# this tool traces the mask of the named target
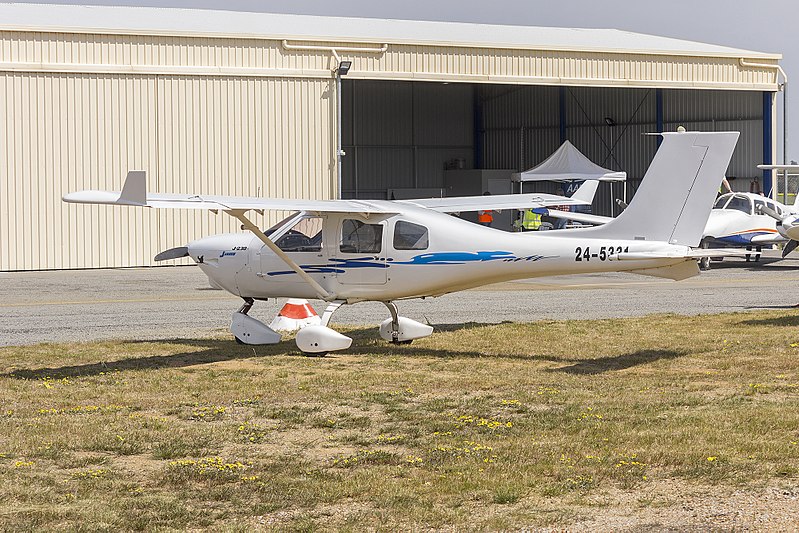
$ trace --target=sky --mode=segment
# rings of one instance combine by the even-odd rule
[[[741,2],[726,0],[564,0],[557,1],[523,0],[405,0],[393,2],[369,0],[293,0],[289,1],[255,0],[227,0],[223,2],[206,0],[81,0],[42,0],[28,3],[151,6],[339,16],[484,23],[541,26],[592,28],[613,28],[783,55],[782,66],[793,84],[788,83],[788,159],[799,159],[799,39],[794,38],[795,24],[792,19],[799,10],[796,0],[752,0]],[[782,159],[782,94],[778,98],[778,161]]]

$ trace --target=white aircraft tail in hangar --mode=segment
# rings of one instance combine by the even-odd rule
[[[135,206],[147,208],[219,210],[238,219],[249,232],[206,237],[160,255],[168,257],[190,256],[215,284],[244,299],[244,305],[234,316],[231,330],[239,341],[254,344],[279,342],[281,336],[247,314],[255,301],[278,297],[319,298],[328,302],[320,326],[308,326],[297,333],[296,343],[303,352],[322,353],[348,348],[352,340],[328,328],[333,314],[341,305],[367,301],[384,302],[391,316],[380,325],[380,335],[390,342],[407,342],[432,334],[432,327],[398,315],[397,300],[439,295],[501,281],[565,274],[624,271],[678,280],[699,274],[696,260],[704,251],[696,251],[719,185],[737,142],[738,132],[690,133],[667,133],[631,204],[619,217],[600,227],[541,232],[509,233],[468,222],[448,214],[483,209],[521,209],[585,203],[579,200],[544,194],[506,195],[395,201],[339,200],[318,201],[146,193],[144,172],[130,171],[122,192],[84,191],[66,194],[65,202]],[[264,232],[250,220],[248,211],[285,210],[298,212]]]

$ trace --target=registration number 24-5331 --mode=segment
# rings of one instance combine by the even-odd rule
[[[575,252],[575,261],[589,261],[593,258],[602,261],[608,260],[612,255],[616,255],[625,252],[629,252],[629,247],[615,246],[602,246],[598,248],[594,248],[594,252],[592,252],[590,247],[586,246],[587,247],[576,247]]]

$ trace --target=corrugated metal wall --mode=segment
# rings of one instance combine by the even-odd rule
[[[329,198],[334,194],[334,166],[331,132],[334,116],[329,102],[332,84],[330,80],[250,78],[0,73],[0,270],[19,270],[150,265],[157,251],[182,244],[200,236],[235,229],[234,220],[204,212],[149,210],[64,204],[59,200],[64,193],[82,189],[119,189],[128,169],[146,169],[151,191],[286,197]],[[268,224],[281,214],[273,213],[263,223]]]
[[[350,76],[356,78],[425,81],[450,81],[538,85],[672,87],[742,89],[768,91],[776,90],[776,71],[770,68],[741,66],[738,57],[706,57],[686,55],[485,48],[392,42],[384,54],[350,54],[353,64]],[[3,68],[37,68],[101,72],[109,65],[129,65],[151,74],[277,75],[327,77],[333,65],[333,57],[325,51],[286,51],[280,40],[197,36],[158,36],[42,33],[21,31],[4,32],[0,49],[0,63],[16,63]],[[309,44],[320,47],[349,46],[379,48],[376,44],[294,41],[290,44]],[[758,63],[777,64],[777,60],[757,59]]]
[[[739,190],[748,190],[749,181],[754,178],[762,178],[762,172],[755,167],[763,162],[763,107],[762,92],[697,91],[663,90],[664,130],[673,131],[681,124],[687,129],[703,131],[725,131],[733,130],[741,132],[727,175],[738,179],[730,182]]]
[[[420,83],[385,81],[347,81],[343,85],[343,120],[344,136],[343,191],[344,197],[386,199],[390,188],[444,188],[444,170],[446,165],[461,159],[465,169],[473,166],[474,119],[472,86],[467,84]]]
[[[625,170],[628,174],[628,199],[632,196],[653,157],[657,147],[656,138],[643,134],[657,131],[656,89],[639,89],[568,87],[563,90],[566,138],[594,162],[614,170]],[[483,107],[483,145],[485,168],[526,170],[542,162],[561,144],[559,88],[533,86],[514,88],[503,86],[489,86],[482,89]],[[762,163],[762,92],[737,91],[663,90],[664,130],[673,131],[680,125],[700,131],[740,130],[741,135],[727,174],[735,190],[748,190],[750,181],[762,177],[755,165]],[[612,199],[610,185],[603,185],[598,192],[595,212],[609,214]],[[543,192],[554,192],[557,185],[539,184],[537,189]],[[622,197],[621,185],[614,185],[613,197]],[[605,118],[611,119],[615,125],[609,126]],[[532,191],[533,185],[528,185],[526,190]]]

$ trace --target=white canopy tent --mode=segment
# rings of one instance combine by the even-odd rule
[[[523,172],[513,175],[512,180],[520,183],[519,192],[523,192],[523,183],[533,181],[545,181],[564,182],[588,180],[597,180],[605,182],[611,182],[611,197],[613,188],[612,182],[626,182],[627,174],[623,171],[615,171],[604,168],[594,163],[574,146],[570,141],[566,140],[556,151],[540,164]],[[624,199],[626,203],[626,187],[623,187],[624,193]]]
[[[627,177],[626,172],[606,169],[594,163],[574,146],[568,139],[549,157],[538,165],[521,173],[514,175],[514,180],[522,182],[535,181],[562,181],[585,180],[616,181],[625,181]]]

